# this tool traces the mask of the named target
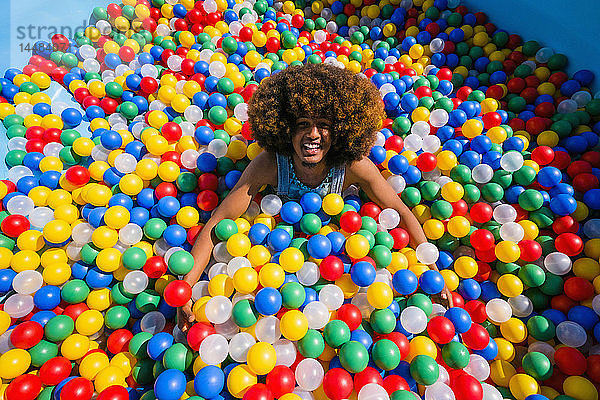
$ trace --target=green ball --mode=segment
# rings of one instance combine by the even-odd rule
[[[346,370],[351,373],[358,373],[362,371],[367,367],[369,360],[369,355],[367,350],[362,343],[355,341],[348,341],[341,347],[338,355],[342,366]]]
[[[145,251],[138,247],[130,247],[124,251],[121,259],[123,264],[127,269],[132,270],[138,270],[142,269],[147,259],[147,256]]]
[[[232,36],[223,38],[222,43],[222,49],[228,54],[232,54],[236,52],[238,47],[238,43]]]
[[[151,218],[144,224],[143,231],[144,235],[150,239],[155,240],[159,239],[162,235],[167,226],[166,222],[159,218]]]
[[[215,227],[215,234],[219,240],[224,241],[228,239],[234,234],[238,233],[238,228],[236,223],[231,219],[222,219]]]
[[[402,193],[401,196],[402,201],[410,208],[414,207],[419,204],[420,204],[422,199],[420,191],[416,188],[412,187],[406,187]]]
[[[316,214],[312,213],[307,213],[301,218],[300,223],[300,228],[302,232],[309,235],[313,235],[319,232],[322,226],[321,220]]]
[[[423,199],[427,201],[432,201],[437,199],[440,197],[441,187],[438,183],[431,181],[426,181],[420,186],[420,191]]]
[[[122,115],[127,119],[130,120],[134,118],[138,115],[139,111],[139,110],[136,104],[130,101],[126,101],[121,104],[118,109],[118,112]]]
[[[510,172],[503,170],[496,170],[493,175],[492,180],[492,182],[499,184],[503,189],[507,189],[512,183],[513,178],[513,174]]]
[[[387,233],[389,232],[380,231],[375,234],[375,245],[381,245],[391,250],[392,249],[394,244],[394,240],[391,234]]]
[[[398,366],[401,360],[401,356],[400,351],[398,347],[395,343],[388,339],[379,339],[373,346],[371,353],[373,360],[378,367],[386,371],[390,371]]]
[[[481,197],[481,192],[478,187],[472,184],[465,184],[464,187],[464,194],[463,198],[467,203],[471,204],[479,201]]]
[[[75,327],[74,322],[72,318],[66,315],[59,315],[48,320],[48,321],[44,327],[44,331],[45,337],[49,340],[53,342],[57,342],[61,341],[65,339],[73,333]]]
[[[74,279],[69,281],[62,287],[61,292],[61,298],[65,301],[70,304],[74,304],[84,302],[87,298],[90,292],[90,288],[88,286],[83,280],[78,279]]]
[[[411,391],[405,390],[396,390],[398,391],[394,391],[390,397],[390,400],[417,400],[417,398]]]
[[[430,385],[434,383],[438,379],[439,375],[439,367],[436,361],[431,357],[427,355],[418,355],[414,357],[410,364],[410,371],[411,375],[415,380],[418,384],[425,385]]]
[[[51,400],[55,397],[53,397],[53,393],[55,386],[48,386],[41,390],[37,397],[37,400]]]
[[[147,351],[147,347],[148,341],[154,336],[148,332],[139,332],[132,337],[129,343],[128,347],[128,351],[135,357],[139,360],[141,359],[145,359],[149,358]]]
[[[45,362],[54,357],[58,356],[58,345],[45,340],[42,340],[33,347],[28,350],[31,357],[31,363],[34,367],[38,367],[42,366]]]
[[[219,125],[223,125],[227,119],[228,117],[226,109],[221,106],[212,106],[208,112],[208,117],[210,121],[214,124]]]
[[[116,304],[123,305],[127,304],[136,296],[126,292],[122,282],[118,282],[120,283],[113,285],[111,291],[111,295],[112,299]]]
[[[538,190],[532,189],[527,189],[521,193],[518,197],[518,203],[524,210],[529,211],[535,211],[541,208],[544,202],[543,196]]]
[[[183,372],[190,366],[193,360],[193,355],[191,351],[182,343],[175,343],[165,351],[162,360],[163,365],[165,369],[175,369],[179,370]]]
[[[472,181],[472,177],[471,170],[467,165],[460,164],[451,169],[450,173],[450,177],[455,181],[464,185]]]
[[[430,297],[424,294],[420,293],[415,294],[411,295],[407,302],[407,306],[415,306],[419,308],[424,311],[427,316],[431,315],[433,309],[433,305]]]
[[[555,296],[561,294],[563,291],[564,281],[560,276],[553,274],[549,272],[546,272],[545,282],[540,286],[540,290],[546,295],[551,296]]]
[[[452,341],[442,347],[442,357],[445,363],[450,367],[456,369],[461,369],[467,366],[469,362],[470,358],[469,351],[462,343]]]
[[[304,302],[306,298],[306,293],[303,286],[297,282],[288,282],[282,286],[280,290],[282,297],[282,303],[284,308],[291,309],[296,309],[300,307]]]
[[[365,230],[370,232],[370,233],[374,235],[377,231],[377,223],[372,217],[368,216],[362,216],[361,219],[362,223],[361,228],[361,230]]]
[[[443,220],[450,218],[453,212],[453,208],[451,203],[445,200],[436,200],[431,206],[430,210],[433,218]]]
[[[529,166],[525,165],[518,170],[513,173],[513,180],[519,185],[523,186],[527,186],[533,183],[535,179],[537,174],[534,168]]]
[[[504,194],[504,190],[500,184],[492,182],[490,182],[483,185],[481,189],[481,196],[488,202],[494,202],[499,201],[503,198]]]
[[[191,172],[183,172],[177,177],[176,184],[177,188],[181,191],[187,193],[192,192],[197,186],[197,179],[195,175]]]
[[[383,245],[374,245],[370,251],[369,254],[370,257],[373,258],[376,264],[377,268],[385,268],[391,264],[392,258],[392,254],[389,248]]]
[[[380,334],[386,334],[390,333],[395,330],[396,324],[396,318],[393,312],[388,308],[373,311],[370,316],[370,324],[374,331]]]
[[[322,354],[325,349],[325,342],[320,332],[314,329],[309,329],[303,338],[298,341],[297,344],[298,350],[302,356],[309,358],[317,358]]]
[[[11,150],[6,153],[5,160],[6,164],[9,168],[15,166],[22,165],[24,158],[27,153],[25,151],[21,150]]]
[[[335,319],[336,320],[332,320],[326,324],[323,330],[324,339],[329,346],[333,348],[337,348],[341,346],[350,340],[351,335],[350,330],[348,326],[344,321]]]
[[[539,287],[544,283],[546,278],[544,270],[540,267],[534,264],[527,264],[519,269],[518,276],[526,286],[533,287]]]
[[[105,317],[105,325],[110,329],[116,330],[122,328],[126,326],[130,317],[130,313],[128,309],[121,305],[110,307],[106,312]]]
[[[544,380],[549,379],[552,374],[553,370],[552,364],[546,355],[542,353],[533,351],[535,352],[529,352],[524,356],[522,360],[522,364],[523,368],[527,374],[540,381]]]
[[[150,289],[147,289],[137,295],[135,301],[135,305],[138,310],[145,313],[153,311],[157,309],[161,299],[161,297],[158,292]]]
[[[239,327],[244,328],[250,327],[256,323],[258,319],[258,313],[255,308],[253,302],[247,299],[239,300],[233,307],[232,312],[232,319]]]
[[[190,272],[194,265],[194,259],[192,255],[188,251],[184,250],[180,250],[175,252],[169,257],[168,264],[169,271],[176,275],[184,275]]]
[[[225,95],[229,95],[229,94],[233,93],[234,89],[235,89],[235,85],[231,79],[226,77],[225,77],[218,79],[217,86],[217,90],[221,93]]]
[[[542,316],[537,315],[530,318],[527,322],[527,327],[528,331],[532,337],[540,341],[546,341],[550,340],[555,337],[556,329],[554,323],[549,319]]]
[[[20,125],[22,126],[24,122],[24,118],[21,116],[16,114],[13,114],[6,116],[3,121],[3,124],[7,129],[14,125]]]
[[[105,89],[106,93],[109,97],[116,98],[120,98],[123,94],[123,88],[119,83],[115,82],[110,82],[105,85]]]

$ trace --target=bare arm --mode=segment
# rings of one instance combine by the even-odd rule
[[[218,240],[213,232],[216,225],[223,219],[237,219],[246,211],[252,199],[259,191],[264,184],[277,185],[277,166],[275,156],[266,152],[262,152],[248,164],[237,183],[222,202],[214,211],[211,217],[204,226],[197,238],[191,251],[194,259],[194,267],[183,279],[192,286],[199,280],[210,259],[214,246]],[[184,333],[188,330],[195,318],[191,308],[192,304],[191,299],[186,305],[179,309],[178,324]]]
[[[401,217],[400,226],[407,230],[410,236],[410,246],[416,249],[419,244],[428,242],[420,222],[412,212],[405,204],[389,184],[383,177],[378,169],[370,159],[364,157],[363,159],[354,163],[348,167],[346,178],[349,184],[357,184],[363,189],[370,199],[383,208],[391,208],[397,211]],[[449,290],[445,288],[445,293],[451,308],[453,304]],[[433,264],[428,267],[439,272],[436,265]]]
[[[274,184],[277,180],[276,171],[277,171],[275,158],[271,154],[263,152],[250,162],[242,174],[237,183],[222,202],[215,210],[209,220],[205,225],[196,240],[191,252],[194,258],[194,267],[183,279],[193,286],[199,279],[210,259],[213,248],[217,241],[213,233],[214,228],[222,219],[236,219],[242,215],[247,209],[252,199],[259,191],[262,186],[266,184]]]

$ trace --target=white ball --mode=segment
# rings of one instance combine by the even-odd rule
[[[329,321],[330,317],[330,313],[328,307],[323,303],[319,301],[313,301],[308,304],[304,307],[303,312],[307,319],[309,328],[318,330],[323,328]]]
[[[34,293],[42,287],[44,283],[44,280],[41,273],[34,270],[25,270],[18,273],[14,278],[12,284],[13,288],[17,293],[25,295],[29,295]]]
[[[386,208],[380,212],[378,217],[378,221],[384,228],[389,230],[397,227],[400,222],[400,216],[398,212],[394,209],[390,208]]]
[[[427,316],[424,311],[419,308],[415,306],[409,306],[402,311],[400,315],[400,321],[403,328],[410,333],[417,334],[422,332],[426,329],[427,325]]]
[[[255,327],[256,337],[258,341],[270,343],[272,344],[279,340],[281,336],[280,327],[280,322],[278,318],[274,316],[268,316],[262,318],[257,322]]]
[[[146,289],[149,280],[147,275],[142,271],[130,271],[123,280],[123,286],[126,292],[133,294],[138,294],[142,292]]]
[[[376,383],[368,383],[361,388],[356,399],[361,400],[388,400],[390,399],[389,395],[384,387]]]
[[[234,361],[242,363],[246,361],[247,354],[250,347],[256,343],[256,341],[253,336],[248,333],[244,332],[240,332],[233,336],[229,343],[229,354]]]
[[[157,311],[151,311],[143,316],[140,322],[140,329],[144,332],[148,332],[154,334],[161,332],[164,328],[166,324],[166,318],[161,312]]]
[[[204,339],[200,345],[199,352],[199,356],[204,363],[208,365],[218,365],[226,359],[229,352],[229,348],[227,340],[222,334],[211,334]]]
[[[278,214],[282,206],[282,200],[278,195],[270,194],[263,197],[261,201],[260,205],[262,212],[268,215],[272,216]]]
[[[294,343],[286,339],[283,338],[276,341],[273,345],[274,349],[276,353],[276,365],[280,365],[291,366],[295,361],[297,352]]]
[[[512,314],[512,309],[509,303],[502,299],[501,298],[492,299],[486,303],[486,313],[488,317],[492,322],[497,323],[502,323],[507,321],[511,318]]]
[[[427,242],[418,245],[416,249],[416,256],[419,261],[424,264],[429,265],[434,264],[438,260],[439,256],[439,252],[438,248],[434,244]]]
[[[230,299],[224,296],[213,296],[206,304],[205,309],[205,313],[207,318],[211,323],[220,324],[224,323],[231,317],[232,313],[232,304]]]
[[[34,302],[33,297],[29,295],[21,294],[17,293],[9,297],[4,304],[4,311],[8,313],[12,318],[20,318],[25,316],[33,310],[34,306]]]
[[[512,241],[516,243],[520,242],[524,237],[525,232],[523,227],[519,224],[515,222],[508,222],[500,226],[499,232],[500,236],[503,240]]]
[[[563,253],[559,252],[554,252],[547,255],[544,259],[544,267],[550,272],[556,275],[564,275],[570,272],[572,266],[572,262],[570,257]]]
[[[328,284],[321,288],[319,292],[319,301],[325,304],[329,310],[336,310],[342,306],[344,299],[344,295],[342,290],[339,286],[332,284]]]
[[[301,268],[301,269],[296,272],[296,276],[298,280],[298,282],[304,286],[311,286],[315,284],[320,278],[320,274],[319,267],[314,262],[306,261]]]
[[[299,387],[307,391],[314,391],[321,385],[324,375],[324,371],[320,362],[312,358],[304,358],[297,366],[295,372],[296,381]]]

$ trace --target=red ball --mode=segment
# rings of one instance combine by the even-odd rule
[[[457,400],[483,400],[483,389],[480,382],[477,379],[470,375],[465,373],[455,378],[451,383],[451,387],[454,393]]]
[[[577,175],[587,173],[592,173],[592,165],[589,163],[585,161],[582,160],[572,161],[571,163],[567,168],[567,174],[572,178],[576,176]]]
[[[175,185],[171,183],[167,182],[162,182],[156,186],[155,191],[155,196],[159,199],[164,198],[162,197],[169,196],[176,197],[177,195],[177,189]]]
[[[469,212],[469,214],[472,220],[475,222],[482,224],[490,221],[493,215],[493,208],[487,203],[482,202],[474,203]]]
[[[14,328],[10,337],[11,343],[16,347],[22,349],[28,349],[34,346],[39,343],[42,339],[44,335],[44,330],[41,324],[37,322],[33,321],[26,321],[19,324]]]
[[[214,191],[208,190],[204,190],[199,193],[197,199],[197,204],[200,209],[204,211],[211,211],[217,207],[219,200],[218,195]]]
[[[13,238],[17,238],[20,234],[30,229],[30,223],[28,219],[24,216],[17,214],[13,214],[5,217],[0,224],[0,230],[6,235]]]
[[[562,169],[566,169],[571,163],[571,158],[569,154],[567,152],[563,151],[555,151],[554,154],[554,158],[550,165],[562,170]]]
[[[159,278],[164,275],[167,270],[167,266],[164,261],[163,257],[158,256],[154,256],[147,259],[143,267],[143,271],[149,278],[153,278],[155,279]]]
[[[483,115],[482,120],[484,124],[484,129],[488,130],[493,127],[499,126],[502,122],[502,118],[501,117],[498,113],[494,112],[488,112]]]
[[[325,279],[329,281],[334,281],[340,278],[344,273],[344,267],[343,263],[340,258],[330,255],[322,260],[319,267],[321,276]]]
[[[427,332],[430,338],[435,342],[439,344],[447,344],[454,338],[455,334],[455,329],[453,324],[448,318],[441,316],[435,316],[429,320],[427,327]]]
[[[538,260],[542,255],[542,249],[541,245],[537,242],[533,240],[523,240],[518,243],[520,250],[520,259],[526,262],[532,262]]]
[[[71,363],[67,358],[61,356],[57,356],[52,358],[47,361],[40,367],[39,371],[39,375],[41,379],[43,384],[49,386],[56,385],[68,377],[71,373],[72,368]]]
[[[362,322],[362,315],[359,308],[352,304],[348,303],[343,305],[338,309],[336,314],[336,318],[345,322],[348,326],[351,331],[355,330],[359,327]]]
[[[216,333],[215,328],[211,325],[207,323],[200,322],[192,325],[187,334],[187,340],[188,344],[194,351],[198,351],[201,343],[207,336],[211,335]]]
[[[353,391],[353,383],[352,376],[344,368],[333,368],[326,372],[323,379],[323,389],[327,397],[332,400],[340,400],[347,399]]]
[[[291,393],[295,387],[295,376],[293,371],[289,367],[282,365],[278,365],[269,372],[266,377],[266,383],[274,397],[278,398],[282,396],[287,393]]]
[[[410,351],[410,343],[405,335],[399,332],[391,332],[391,333],[379,336],[378,340],[379,339],[386,339],[390,340],[395,343],[400,351],[401,359],[405,359],[408,355]]]
[[[379,372],[375,368],[371,367],[367,367],[362,371],[355,374],[353,379],[356,392],[359,392],[361,388],[367,384],[374,383],[379,385],[383,385],[383,380]]]
[[[399,375],[387,375],[383,380],[383,386],[386,390],[390,396],[397,390],[410,390],[410,388],[405,378],[404,378]]]
[[[191,298],[192,294],[192,289],[189,283],[185,281],[181,280],[176,280],[167,284],[163,293],[164,299],[167,304],[172,307],[181,307],[185,305]]]
[[[157,91],[159,85],[156,79],[146,76],[148,77],[143,77],[140,82],[140,88],[143,92],[147,94],[151,94]]]
[[[133,333],[127,329],[118,329],[109,335],[107,342],[107,348],[111,353],[116,354],[128,350],[128,346],[129,342],[133,336]]]
[[[243,395],[242,400],[273,400],[273,396],[268,387],[262,383],[258,383],[251,386]]]
[[[40,377],[32,374],[25,374],[15,378],[6,388],[4,395],[4,400],[35,400],[42,388],[42,381]]]
[[[485,305],[482,301],[476,300],[471,300],[466,303],[464,307],[471,317],[472,321],[478,324],[483,323],[487,318],[487,314],[485,309]]]
[[[65,384],[62,389],[60,393],[60,400],[70,400],[74,399],[83,400],[90,400],[94,393],[94,387],[91,381],[85,378],[81,377],[76,377]]]
[[[182,130],[178,123],[171,122],[166,122],[161,128],[161,132],[162,136],[170,142],[174,142],[180,139],[182,135]]]
[[[485,229],[476,229],[471,235],[469,239],[471,244],[475,250],[479,250],[484,251],[494,248],[495,240],[493,234],[489,231]]]
[[[563,289],[566,296],[575,301],[581,301],[589,299],[595,296],[595,292],[594,287],[592,283],[585,279],[580,277],[571,277],[565,280]]]
[[[369,216],[377,220],[377,218],[380,212],[381,212],[381,208],[379,206],[372,202],[368,202],[364,204],[363,204],[360,210],[360,215],[363,216]]]
[[[458,200],[458,201],[451,203],[453,209],[452,216],[452,217],[457,216],[466,216],[469,210],[468,208],[468,204],[462,199]]]
[[[418,169],[424,172],[430,172],[436,168],[437,164],[437,159],[434,154],[428,152],[424,152],[418,156],[416,161],[416,165]]]
[[[567,315],[569,310],[577,304],[577,302],[573,300],[566,295],[560,294],[561,295],[554,296],[551,300],[550,304],[552,309],[556,309],[562,312]]]
[[[557,349],[554,356],[554,360],[560,371],[568,375],[575,375],[579,376],[584,374],[587,369],[587,361],[584,355],[580,351],[575,348],[565,346]]]
[[[490,339],[488,331],[483,327],[477,323],[473,323],[468,331],[462,334],[463,343],[469,348],[473,350],[483,350],[488,344]]]
[[[393,248],[397,250],[405,248],[409,243],[410,239],[410,237],[408,233],[405,229],[401,228],[394,228],[389,232],[394,240]]]
[[[394,135],[393,135],[386,139],[385,144],[384,146],[386,150],[390,150],[395,151],[399,154],[403,149],[403,140],[400,136]]]
[[[590,173],[582,173],[577,175],[573,179],[572,184],[574,188],[577,192],[584,193],[589,190],[597,188],[600,186],[600,182],[598,178],[594,174]]]
[[[361,229],[362,225],[362,219],[359,213],[352,211],[344,212],[340,218],[340,228],[344,231],[349,233],[353,233],[357,232]]]
[[[117,385],[113,385],[108,387],[101,392],[97,398],[97,400],[129,400],[129,394],[127,390],[123,386]]]
[[[591,379],[596,383],[600,383],[600,355],[595,354],[589,356],[587,360],[587,368],[586,373],[590,379]]]
[[[556,250],[565,254],[571,257],[578,255],[582,251],[584,246],[583,241],[580,236],[573,233],[562,233],[556,238],[555,242],[555,246]]]
[[[216,191],[218,187],[218,178],[215,174],[209,173],[204,173],[198,177],[198,189],[201,191],[207,190]]]
[[[72,184],[79,187],[84,185],[88,183],[90,179],[90,173],[88,169],[82,166],[76,165],[68,168],[65,174],[65,178]]]
[[[552,225],[552,229],[553,229],[555,233],[559,234],[568,232],[573,233],[577,233],[579,229],[579,224],[573,217],[569,216],[562,216],[554,221]]]

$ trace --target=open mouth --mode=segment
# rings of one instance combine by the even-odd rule
[[[309,142],[311,143],[303,143],[302,145],[302,149],[305,154],[310,155],[316,155],[319,151],[321,149],[321,145],[319,143],[313,142]]]

